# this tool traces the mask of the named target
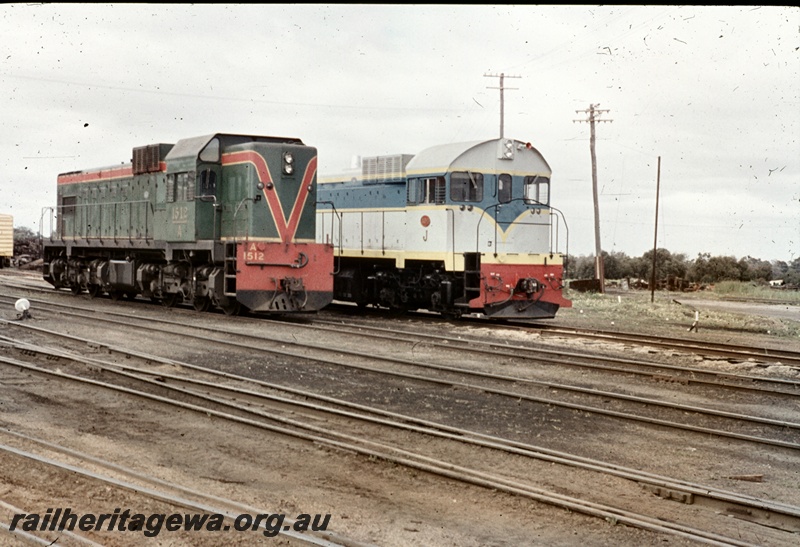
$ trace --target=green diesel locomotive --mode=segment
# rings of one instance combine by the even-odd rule
[[[181,302],[191,303],[199,312],[216,307],[233,316],[244,310],[281,313],[316,311],[331,303],[333,292],[333,246],[315,242],[317,150],[298,139],[218,133],[179,141],[175,144],[156,144],[134,148],[132,161],[125,165],[63,173],[58,176],[56,208],[47,208],[42,220],[49,219],[49,233],[44,242],[44,277],[52,286],[95,296],[105,293],[114,299],[142,296],[173,306]]]

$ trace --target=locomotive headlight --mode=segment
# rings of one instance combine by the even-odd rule
[[[285,152],[283,155],[283,173],[286,175],[292,175],[294,171],[294,158],[292,152]]]
[[[502,139],[498,144],[498,159],[505,160],[514,160],[514,141],[510,139]]]

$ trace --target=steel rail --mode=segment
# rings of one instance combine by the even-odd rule
[[[465,317],[460,320],[466,323],[475,322],[485,325],[492,325],[539,331],[547,334],[575,336],[623,342],[634,342],[639,344],[650,345],[713,355],[746,359],[750,358],[762,361],[766,359],[783,359],[796,366],[800,366],[800,352],[767,347],[759,348],[748,346],[707,341],[700,341],[693,339],[642,334],[638,333],[615,331],[604,331],[597,329],[588,329],[577,327],[567,327],[522,321],[508,320],[494,320],[490,323],[487,319],[475,317]],[[11,282],[4,285],[40,291],[45,291],[41,287],[23,284],[15,284]]]
[[[669,337],[626,332],[605,331],[593,329],[586,329],[536,324],[538,325],[526,325],[524,328],[540,331],[549,335],[558,335],[577,336],[586,338],[610,340],[616,342],[633,342],[644,345],[649,345],[724,357],[735,357],[743,359],[754,359],[759,361],[770,360],[779,360],[784,364],[795,366],[800,366],[800,352],[770,348],[757,348],[748,346],[696,340],[674,337]]]
[[[366,412],[370,415],[336,409],[331,407],[221,384],[217,381],[206,381],[114,363],[108,363],[98,359],[76,356],[66,352],[50,350],[52,354],[86,362],[112,372],[124,371],[125,376],[156,376],[159,380],[154,385],[162,388],[168,379],[206,389],[260,398],[270,401],[388,426],[516,454],[545,461],[601,472],[634,481],[647,486],[656,493],[691,499],[693,503],[702,499],[705,503],[733,515],[747,514],[755,522],[800,533],[800,507],[758,499],[687,482],[547,450],[540,447],[500,438],[392,412],[315,394],[310,392],[228,373],[223,373],[185,362],[170,362],[173,366],[196,371],[215,378],[231,379],[298,395],[306,399],[315,399],[338,406]],[[201,392],[181,390],[183,393],[253,414],[252,408],[238,406]],[[735,511],[731,505],[741,507],[743,511]],[[275,417],[258,414],[269,419]],[[297,427],[305,426],[294,422]]]
[[[514,399],[555,406],[644,423],[663,426],[757,443],[778,446],[800,451],[800,443],[736,433],[722,430],[690,425],[663,419],[643,416],[591,406],[565,402],[554,399],[534,396],[518,392],[492,388],[481,385],[410,373],[391,371],[371,366],[299,354],[275,348],[268,349],[256,347],[252,344],[241,344],[228,339],[212,338],[191,333],[186,333],[181,336],[192,337],[206,342],[214,342],[251,351],[256,350],[289,357],[302,359],[339,367],[343,367],[413,380],[480,391]],[[443,365],[425,364],[393,357],[378,357],[374,355],[279,339],[271,339],[264,335],[254,336],[206,327],[199,327],[205,330],[239,336],[261,342],[265,340],[285,346],[310,347],[324,352],[376,359],[401,365],[447,372],[520,384],[527,384],[554,389],[570,389],[576,391],[583,388],[563,387],[557,384],[467,370]],[[117,351],[121,350],[107,344],[44,329],[22,322],[17,322],[0,319],[1,323],[46,333]],[[636,403],[660,406],[671,406],[663,401],[642,398]],[[593,390],[592,396],[622,398],[627,396]],[[129,316],[126,321],[117,321],[130,329],[133,318]],[[783,422],[776,421],[769,426],[783,427]],[[137,326],[152,331],[152,325]],[[717,411],[702,411],[710,415]],[[143,319],[151,323],[152,319]],[[130,351],[122,349],[123,353]],[[74,314],[81,318],[86,317]]]
[[[6,429],[0,428],[0,432],[39,443],[52,450],[80,458],[144,483],[144,485],[98,473],[85,468],[59,461],[5,444],[0,444],[0,450],[88,478],[174,505],[213,514],[220,514],[234,520],[238,514],[247,513],[256,514],[269,512],[240,503],[208,494],[137,472],[119,465],[106,462],[96,457],[43,441]],[[325,547],[349,547],[359,544],[346,539],[335,541],[329,538],[336,537],[335,533],[313,531],[299,532],[281,527],[280,534],[305,543]],[[220,506],[213,506],[190,499],[184,495],[204,498],[208,501],[222,504]],[[155,489],[160,486],[168,488],[181,493],[181,495]],[[293,519],[284,519],[284,522],[293,523]]]
[[[657,532],[666,533],[714,545],[727,546],[755,547],[755,545],[741,540],[693,528],[601,504],[551,492],[501,477],[448,463],[384,444],[335,433],[319,427],[319,431],[336,438],[331,438],[283,427],[277,426],[188,403],[177,401],[153,394],[30,365],[17,361],[12,366],[18,366],[30,371],[97,386],[217,417],[333,447],[350,451],[468,483],[522,496],[545,503],[562,507],[580,513]],[[9,451],[7,445],[0,445],[0,449]]]
[[[414,338],[424,339],[446,342],[447,346],[433,342],[434,347],[454,349],[453,343],[461,344],[457,349],[476,353],[507,356],[539,362],[544,362],[649,376],[654,376],[652,371],[638,371],[628,368],[607,366],[598,364],[594,361],[638,366],[656,369],[664,369],[689,374],[693,377],[675,377],[681,381],[689,383],[728,387],[728,388],[772,393],[800,397],[800,381],[713,371],[711,370],[601,355],[592,355],[538,347],[524,346],[474,339],[467,339],[428,333],[416,332],[365,325],[353,325],[349,328],[382,333],[385,339],[415,342]],[[695,375],[713,376],[734,381],[759,382],[789,387],[796,391],[780,391],[756,386],[704,380]],[[293,326],[300,328],[322,328],[335,332],[342,332],[342,327],[349,327],[333,321],[314,319],[311,325],[298,324]],[[592,363],[569,361],[562,357],[592,360]],[[320,323],[331,325],[329,327],[318,327]],[[481,349],[472,345],[484,346],[491,349]],[[405,339],[397,334],[411,337]]]
[[[549,349],[540,346],[535,348],[480,340],[466,340],[459,338],[420,332],[410,332],[360,324],[349,327],[375,333],[384,332],[387,339],[400,340],[398,333],[408,336],[461,344],[460,350],[471,352],[522,358],[539,362],[548,362],[586,368],[605,370],[652,377],[653,372],[632,370],[628,368],[600,364],[600,362],[667,370],[690,375],[690,377],[679,377],[680,381],[690,384],[698,384],[720,386],[742,390],[774,393],[791,396],[800,397],[800,382],[794,380],[721,372],[716,372],[711,370],[630,359],[597,355],[592,356],[580,353]],[[326,329],[319,324],[332,325],[327,330],[339,332],[346,326],[338,322],[315,318],[311,324],[293,323],[293,327],[303,328]],[[71,309],[78,309],[115,316],[129,317],[127,314],[104,310],[100,311],[66,304],[38,301],[46,305]],[[751,385],[755,382],[767,385],[773,384],[787,387],[791,390],[783,391]],[[182,325],[180,323],[155,318],[151,319],[165,324]],[[726,381],[704,380],[697,375],[716,377]],[[568,361],[564,357],[588,360],[592,363]],[[485,350],[469,346],[482,345],[496,350]],[[268,317],[259,317],[260,320],[286,322]],[[512,351],[520,353],[501,353],[497,350]],[[739,381],[752,383],[750,385],[733,383]],[[522,354],[536,351],[536,356]],[[454,349],[451,344],[447,349]]]

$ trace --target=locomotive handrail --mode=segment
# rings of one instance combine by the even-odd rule
[[[451,235],[452,249],[450,254],[452,258],[451,271],[456,271],[455,258],[455,251],[456,247],[455,238],[455,213],[454,209],[450,208],[445,209],[448,214],[450,227],[451,231]]]
[[[482,220],[484,216],[490,208],[495,208],[495,251],[494,255],[497,256],[496,248],[496,227],[497,223],[496,218],[496,209],[500,204],[499,202],[483,209],[476,225],[476,254],[480,255],[480,227]]]
[[[549,217],[556,217],[556,225],[555,229],[556,235],[555,247],[553,241],[553,224],[552,220],[548,223],[551,227],[550,234],[550,254],[558,253],[558,238],[557,234],[559,218],[564,221],[566,232],[566,249],[565,256],[568,256],[568,227],[563,212],[554,207],[529,198],[516,198],[503,203],[498,202],[488,206],[482,210],[479,220],[476,226],[476,252],[480,253],[480,225],[484,216],[491,210],[494,210],[493,215],[495,219],[494,228],[495,235],[494,240],[494,256],[498,256],[497,247],[497,232],[498,226],[497,217],[497,213],[500,207],[516,201],[525,201],[525,203],[538,205],[549,209]],[[554,210],[559,214],[552,214]]]
[[[238,234],[238,229],[236,221],[236,218],[240,209],[244,203],[248,201],[253,201],[255,204],[255,199],[251,197],[244,197],[239,203],[234,213],[232,221],[233,227],[233,239],[235,244]],[[249,241],[249,226],[250,225],[246,226],[245,241]]]
[[[566,234],[565,237],[565,251],[564,256],[568,261],[569,253],[568,249],[569,247],[569,231],[567,222],[565,216],[562,211],[555,207],[549,206],[551,210],[551,216],[556,216],[557,224],[558,227],[559,218],[564,222]],[[553,215],[552,210],[559,214],[557,215]],[[556,246],[558,243],[558,238],[556,238]]]
[[[343,232],[342,221],[343,213],[339,213],[336,209],[334,202],[326,200],[324,201],[319,201],[315,202],[315,206],[324,205],[330,205],[332,209],[331,222],[331,237],[333,237],[334,223],[334,218],[339,218],[339,235],[338,239],[339,243],[339,252],[337,258],[337,263],[336,268],[332,275],[338,275],[341,270],[341,260],[343,252],[343,240],[342,236]],[[333,241],[331,243],[333,246]],[[324,227],[323,232],[324,234]]]
[[[204,194],[204,195],[197,196],[194,198],[204,202],[212,201],[213,205],[214,212],[213,225],[213,239],[216,240],[217,238],[217,219],[216,217],[220,207],[217,201],[216,195],[212,194]],[[211,198],[210,200],[206,198]]]
[[[150,224],[151,212],[154,212],[153,205],[149,200],[126,201],[101,203],[97,214],[99,223],[95,228],[96,235],[92,235],[87,212],[91,207],[97,207],[97,203],[82,203],[43,208],[40,218],[40,235],[43,234],[44,216],[49,211],[50,233],[48,238],[51,242],[57,239],[64,242],[69,238],[76,242],[80,239],[85,239],[88,243],[92,238],[102,242],[103,236],[104,219],[103,212],[106,206],[112,206],[114,213],[111,217],[112,238],[116,243],[119,238],[127,235],[118,233],[118,223],[113,221],[118,217],[118,206],[123,205],[128,208],[128,220],[127,239],[132,242],[134,238],[134,230],[133,219],[135,206],[150,205],[142,208],[144,212],[144,233],[141,238],[147,241],[151,241]],[[73,212],[71,216],[73,223],[71,234],[67,234],[65,223],[67,215],[62,211],[67,208],[71,208]],[[56,220],[55,237],[53,228],[54,219]]]
[[[43,207],[41,211],[39,226],[40,244],[43,237],[44,239],[43,233],[45,212],[49,211],[50,213],[49,217],[50,225],[49,234],[48,238],[51,243],[53,240],[53,220],[55,216],[55,208],[51,206],[49,207]]]
[[[480,225],[484,217],[490,209],[494,210],[493,216],[495,220],[494,227],[494,256],[498,256],[497,247],[497,230],[498,226],[497,215],[498,210],[504,205],[506,205],[515,201],[525,201],[527,202],[532,201],[525,198],[515,198],[504,203],[497,202],[486,207],[481,211],[481,215],[476,226],[476,253],[480,253]]]

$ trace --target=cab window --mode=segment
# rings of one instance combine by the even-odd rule
[[[512,198],[512,177],[508,174],[499,174],[497,181],[497,197],[499,203],[509,203]]]
[[[200,196],[216,196],[216,172],[209,168],[200,172]]]
[[[415,178],[409,179],[407,189],[407,204],[429,203],[436,204],[443,204],[446,200],[446,185],[444,177],[440,177]]]
[[[195,172],[184,172],[167,175],[166,202],[186,201],[190,201],[194,199],[194,193]]]
[[[220,143],[218,138],[213,138],[204,148],[199,155],[199,159],[204,162],[220,163],[220,155]]]
[[[445,203],[446,193],[445,179],[442,177],[433,177],[429,178],[423,179],[425,187],[425,202],[428,203],[441,204]]]
[[[407,188],[407,203],[411,205],[417,204],[421,202],[421,190],[422,188],[420,179],[412,178],[408,179]]]
[[[540,176],[526,176],[524,182],[524,198],[526,203],[540,205],[549,205],[549,178]]]
[[[464,172],[453,172],[451,175],[451,182],[450,197],[452,201],[459,202],[480,202],[483,198],[484,181],[482,173]]]

